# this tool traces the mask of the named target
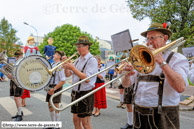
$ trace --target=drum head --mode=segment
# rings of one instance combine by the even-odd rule
[[[42,89],[46,86],[47,86],[51,79],[51,75],[46,71],[49,69],[51,69],[51,65],[50,64],[46,59],[41,56],[37,55],[30,55],[30,56],[23,58],[16,66],[15,75],[16,73],[15,77],[19,85],[24,89],[26,89],[32,91],[37,91]]]

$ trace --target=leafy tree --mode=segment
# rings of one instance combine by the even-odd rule
[[[151,19],[152,22],[160,22],[158,23],[170,22],[171,26],[170,27],[171,31],[172,29],[173,35],[170,40],[174,40],[180,37],[184,37],[186,40],[186,44],[185,42],[184,47],[187,47],[194,46],[194,1],[192,0],[128,0],[129,6],[131,11],[134,18],[141,21],[142,20],[147,17]],[[181,52],[181,47],[183,46],[179,47],[178,51]]]
[[[17,31],[13,28],[11,27],[13,26],[9,23],[8,22],[4,17],[0,22],[0,43],[1,47],[0,45],[1,49],[0,50],[3,51],[3,50],[7,50],[7,55],[9,56],[13,56],[13,53],[18,49],[20,49],[20,45],[15,44],[19,39],[20,38],[16,37],[16,33]]]
[[[43,54],[45,44],[46,45],[48,45],[47,41],[49,37],[52,37],[54,41],[53,44],[53,45],[57,47],[57,50],[64,51],[68,57],[75,53],[77,50],[76,51],[76,46],[74,45],[77,41],[79,37],[83,35],[88,36],[89,40],[93,43],[90,48],[90,52],[95,55],[99,54],[100,53],[99,48],[99,43],[94,39],[93,39],[91,35],[86,32],[82,32],[79,27],[71,25],[72,24],[64,24],[64,25],[56,27],[54,31],[49,33],[48,34],[44,36],[44,38],[43,42],[39,47],[40,52]]]

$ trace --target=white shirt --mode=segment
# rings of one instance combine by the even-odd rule
[[[59,67],[58,67],[56,71],[55,82],[53,83],[53,81],[54,77],[51,78],[50,84],[58,84],[60,81],[65,81],[66,79],[64,71],[64,70],[61,66]],[[52,64],[52,68],[56,66],[62,62],[57,62],[56,64],[54,63]],[[54,70],[53,75],[55,72]]]
[[[138,85],[137,91],[135,97],[135,104],[140,105],[138,106],[157,107],[158,105],[158,89],[159,83],[157,82],[146,82],[140,81]],[[180,74],[183,78],[187,88],[188,84],[187,75],[189,71],[189,63],[187,59],[182,55],[178,53],[174,53],[168,65],[176,72]],[[163,97],[162,106],[175,106],[179,105],[180,99],[180,94],[171,87],[167,81],[167,79],[166,78],[164,82]],[[141,74],[140,72],[140,75],[159,75],[162,71],[162,70],[159,66],[157,62],[154,71],[148,74]],[[137,71],[135,75],[131,77],[131,84],[135,83],[135,82],[137,79]],[[168,56],[168,55],[172,52],[168,51],[163,54],[164,61],[165,60],[166,60]]]
[[[85,64],[86,64],[86,65],[83,72],[85,73],[87,77],[88,77],[98,72],[98,63],[97,61],[90,52],[84,57],[82,57],[80,56],[74,63],[75,67],[80,71],[82,70]],[[88,83],[85,82],[81,83],[80,90],[81,91],[86,91],[90,90],[95,87],[95,84],[97,76],[93,76],[95,77],[90,78]],[[80,79],[76,74],[72,73],[72,80],[73,84],[77,83]],[[74,91],[78,91],[78,85],[73,88]],[[87,61],[87,65],[86,63]]]
[[[189,77],[190,82],[194,84],[194,64],[192,62],[188,75],[188,79]]]

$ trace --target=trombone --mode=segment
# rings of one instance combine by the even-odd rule
[[[155,67],[155,63],[154,56],[155,55],[161,52],[163,52],[167,50],[171,50],[183,44],[184,44],[185,41],[183,37],[180,38],[164,46],[153,51],[151,51],[146,47],[142,45],[137,45],[132,48],[130,52],[130,56],[111,66],[107,67],[107,68],[80,81],[74,84],[69,87],[62,90],[52,95],[49,101],[50,101],[51,106],[56,110],[62,111],[82,100],[94,93],[101,89],[107,85],[118,79],[131,72],[131,71],[126,72],[122,74],[105,84],[87,94],[83,96],[69,104],[65,106],[62,106],[58,108],[54,105],[53,100],[53,98],[57,96],[83,82],[103,72],[124,61],[131,61],[129,62],[133,65],[134,69],[141,73],[147,74],[153,71]],[[123,67],[122,68],[123,70]]]
[[[72,85],[71,86],[64,89],[52,95],[49,101],[50,101],[51,106],[56,110],[57,110],[61,111],[66,109],[71,106],[85,98],[101,89],[112,82],[120,78],[126,74],[121,74],[121,75],[115,78],[111,81],[110,81],[107,83],[98,88],[87,94],[78,99],[64,107],[64,106],[59,107],[61,108],[57,108],[54,104],[52,100],[53,100],[53,98],[72,88],[81,83],[95,76],[97,76],[97,74],[99,74],[115,66],[124,61],[129,60],[126,58],[119,62],[114,64],[115,65],[110,66],[105,69],[94,74],[89,77],[86,78]]]
[[[74,54],[62,62],[60,64],[49,70],[45,64],[40,60],[38,60],[40,64],[41,63],[42,64],[50,75],[52,75],[53,71],[57,70],[57,68],[66,63],[67,62],[68,62],[73,58],[76,56],[77,56],[78,52],[75,52]],[[74,59],[73,62],[75,61]]]

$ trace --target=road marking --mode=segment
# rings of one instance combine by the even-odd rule
[[[180,115],[180,119],[184,119],[194,121],[194,118],[189,117]]]
[[[45,101],[46,99],[46,95],[44,95],[39,93],[35,93],[30,95],[37,99],[42,100],[40,101],[47,102]],[[68,105],[66,103],[62,102],[60,103],[63,105]]]
[[[38,93],[34,93],[30,95],[33,96],[35,98],[44,102],[47,102],[45,101],[46,99],[46,95],[45,95]]]
[[[4,98],[0,98],[0,104],[4,107],[5,111],[6,109],[8,113],[9,112],[10,115],[12,116],[16,114],[17,112],[17,110],[15,102],[11,97],[2,97]],[[32,112],[25,108],[23,108],[23,111],[25,116],[28,115],[32,114]]]
[[[110,90],[111,89],[106,89],[106,92],[108,93],[115,94],[113,93],[118,93],[118,91]]]

